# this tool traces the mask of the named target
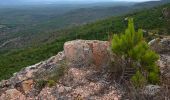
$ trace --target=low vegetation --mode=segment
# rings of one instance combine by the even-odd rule
[[[49,66],[49,69],[42,69],[36,73],[34,79],[36,82],[36,87],[39,91],[40,90],[47,85],[47,86],[51,87],[55,85],[64,74],[65,72],[66,74],[67,69],[67,65],[65,61],[62,61],[60,62],[56,65]]]
[[[35,88],[39,91],[40,91],[46,86],[47,82],[48,81],[42,80],[37,80],[35,86]]]

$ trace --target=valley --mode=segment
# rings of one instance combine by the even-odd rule
[[[84,25],[100,20],[107,18],[111,16],[118,16],[136,11],[138,11],[143,8],[147,9],[148,8],[163,4],[165,3],[164,1],[158,2],[155,1],[146,3],[124,2],[106,2],[102,3],[84,4],[61,4],[57,5],[55,4],[46,4],[39,6],[35,5],[29,6],[31,5],[21,6],[16,6],[0,8],[0,26],[1,24],[0,33],[0,44],[2,44],[7,41],[11,39],[20,37],[20,39],[19,39],[13,43],[12,42],[4,47],[5,48],[1,48],[1,51],[8,50],[20,49],[29,47],[36,46],[54,41],[55,39],[63,33],[59,33],[58,31],[72,28],[73,27]]]

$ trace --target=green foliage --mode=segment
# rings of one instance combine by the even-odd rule
[[[56,67],[59,67],[53,70],[53,71],[49,73],[48,78],[49,80],[53,80],[53,81],[57,82],[60,78],[61,77],[63,76],[67,69],[67,66],[65,62],[60,62],[62,63],[58,66]]]
[[[141,71],[137,71],[135,75],[133,77],[132,75],[131,81],[136,88],[140,88],[144,86],[145,85],[147,81],[145,77],[139,72]]]
[[[125,34],[117,35],[112,36],[114,37],[112,41],[112,50],[117,54],[126,55],[124,56],[130,57],[130,55],[129,51],[133,49],[132,48],[136,46],[137,44],[143,40],[143,37],[142,32],[143,31],[139,30],[136,35],[135,32],[133,21],[131,18],[129,21],[128,29],[126,29]]]
[[[61,61],[60,64],[56,65],[58,66],[53,66],[53,68],[44,70],[36,73],[34,79],[36,82],[36,87],[34,88],[38,88],[36,89],[40,90],[46,86],[46,85],[50,87],[55,86],[55,85],[58,81],[64,74],[67,68],[66,63],[63,61]]]
[[[131,17],[129,20],[128,27],[125,32],[125,34],[115,35],[113,36],[112,43],[112,51],[115,53],[120,56],[124,56],[127,62],[126,65],[126,67],[134,67],[138,70],[136,74],[132,77],[132,80],[135,86],[139,86],[140,87],[145,79],[147,79],[148,82],[153,84],[157,84],[159,81],[159,70],[156,66],[156,61],[157,61],[159,57],[154,51],[150,50],[149,45],[144,41],[143,34],[140,28],[137,33],[136,31],[135,33],[134,23],[133,25],[133,20]],[[140,73],[145,72],[146,72],[150,75],[147,76],[144,76]],[[135,63],[138,62],[138,64]],[[130,58],[130,62],[129,60]],[[141,81],[140,79],[141,77]]]
[[[142,56],[145,54],[147,49],[149,49],[149,48],[146,42],[143,41],[130,50],[129,51],[128,53],[130,57],[137,61],[140,61]],[[139,52],[140,52],[140,53],[139,54]]]
[[[145,66],[154,66],[155,65],[155,61],[157,61],[159,57],[156,53],[151,50],[146,50],[143,56],[141,56],[141,63]]]
[[[52,43],[49,45],[44,45],[40,47],[34,48],[29,48],[24,50],[14,51],[3,54],[0,55],[0,80],[9,78],[9,77],[13,75],[13,73],[18,71],[22,69],[22,68],[27,66],[32,65],[42,60],[44,60],[56,54],[58,54],[56,53],[62,50],[61,46],[62,47],[64,43],[62,42],[58,42],[60,43]]]
[[[50,87],[55,86],[56,82],[53,80],[48,80],[47,86],[48,85]]]
[[[48,81],[42,80],[37,80],[36,83],[35,88],[39,90],[41,90],[46,86],[47,82]]]
[[[39,71],[34,75],[34,79],[37,80],[37,79],[40,80],[41,79],[42,80],[46,80],[48,84],[48,85],[52,85],[54,81],[56,84],[63,75],[64,75],[67,70],[67,66],[65,62],[66,61],[60,61],[62,62],[58,62],[57,65],[50,66],[50,69],[43,69]]]
[[[148,77],[148,81],[153,84],[161,82],[159,81],[159,79],[160,81],[158,73],[152,72],[150,72]]]

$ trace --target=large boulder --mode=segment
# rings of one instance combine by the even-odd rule
[[[64,52],[67,60],[71,65],[72,66],[79,67],[88,66],[92,64],[96,65],[96,67],[105,67],[109,65],[110,63],[110,56],[109,49],[110,45],[109,42],[105,41],[91,40],[77,40],[73,41],[70,41],[65,43],[64,46]]]

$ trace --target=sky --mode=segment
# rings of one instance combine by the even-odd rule
[[[135,2],[139,2],[150,1],[160,1],[158,0],[40,0],[43,1],[75,1],[79,2],[84,1],[82,2],[89,1],[99,1],[97,2],[103,1],[101,2],[106,1],[127,1],[131,2],[131,1]],[[33,0],[36,1],[41,1],[39,0]]]
[[[116,1],[120,1],[133,2],[139,2],[152,1],[160,1],[158,0],[0,0],[0,4],[2,2],[9,2],[7,3],[12,2],[103,2]]]
[[[76,3],[74,4],[79,3],[84,3],[82,4],[86,3],[90,3],[101,2],[110,2],[114,1],[112,2],[116,1],[114,2],[118,1],[131,2],[138,2],[153,1],[160,1],[158,0],[0,0],[0,5],[13,5],[17,4],[15,5],[24,4],[35,4],[33,3],[38,4],[36,3],[41,4],[46,4],[50,3],[48,4],[55,3],[53,2],[60,4],[58,3],[63,3],[61,4],[66,3]]]

